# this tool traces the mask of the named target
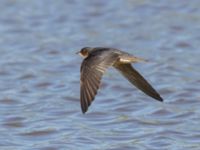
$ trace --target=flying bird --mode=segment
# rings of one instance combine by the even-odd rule
[[[78,52],[76,53],[81,55],[84,59],[81,66],[80,73],[81,71],[80,80],[80,101],[82,112],[85,113],[88,109],[94,99],[96,95],[100,85],[101,79],[106,70],[111,66],[118,70],[123,76],[135,86],[142,91],[147,95],[159,101],[163,101],[162,97],[159,94],[144,78],[139,72],[135,70],[131,64],[132,63],[140,62],[145,61],[144,59],[136,57],[128,53],[114,48],[98,47],[93,48],[91,47],[84,47]]]

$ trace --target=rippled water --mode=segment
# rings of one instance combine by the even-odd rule
[[[145,150],[143,149],[154,150],[166,149],[181,150],[185,149],[196,150],[200,149],[200,79],[199,75],[200,53],[199,47],[200,39],[200,1],[196,0],[176,0],[156,1],[150,0],[146,1],[140,0],[113,0],[109,1],[105,0],[98,1],[64,0],[57,1],[49,0],[17,0],[2,0],[0,7],[0,90],[0,149],[5,150],[13,149],[18,150],[36,149],[45,150],[69,149],[74,150]],[[103,46],[116,47],[149,60],[149,63],[134,64],[135,68],[147,78],[165,99],[165,103],[160,103],[145,95],[134,87],[113,69],[107,72],[103,79],[101,89],[89,110],[84,116],[81,112],[79,101],[79,72],[82,59],[74,53],[84,46]]]

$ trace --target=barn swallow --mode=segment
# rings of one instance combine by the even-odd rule
[[[163,101],[162,97],[159,94],[144,78],[139,72],[135,70],[131,64],[132,63],[142,62],[146,60],[136,57],[126,52],[124,52],[120,50],[112,48],[100,47],[90,48],[92,47],[85,47],[80,50],[77,54],[80,54],[84,59],[81,66],[80,73],[81,71],[80,80],[80,101],[82,112],[85,113],[88,109],[95,97],[99,88],[102,76],[109,67],[112,66],[116,69],[129,81],[135,86],[146,94],[155,99],[159,101]]]

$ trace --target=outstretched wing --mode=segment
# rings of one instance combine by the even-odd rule
[[[101,79],[104,73],[108,67],[113,65],[114,63],[118,58],[118,54],[112,53],[108,53],[110,54],[89,55],[82,63],[81,68],[80,88],[80,100],[82,111],[84,114],[88,109],[88,108],[94,99],[96,95],[100,85]]]
[[[115,65],[115,68],[121,72],[130,82],[146,94],[157,100],[162,101],[164,100],[162,98],[155,89],[145,80],[143,76],[132,67],[131,64],[117,64],[119,65]]]

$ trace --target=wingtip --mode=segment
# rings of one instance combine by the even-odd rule
[[[150,96],[153,98],[158,101],[163,102],[164,100],[158,93],[153,96]]]
[[[164,100],[160,95],[160,94],[156,92],[156,94],[155,92],[153,96],[150,96],[156,100],[160,101],[161,102],[165,101]]]
[[[87,109],[83,109],[82,107],[82,114],[85,114],[87,111]]]
[[[163,98],[159,96],[159,98],[157,98],[158,101],[163,102],[165,100]]]

